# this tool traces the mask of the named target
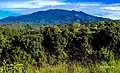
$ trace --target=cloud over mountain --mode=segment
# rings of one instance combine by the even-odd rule
[[[7,11],[19,14],[29,14],[34,12],[46,10],[51,9],[63,9],[70,10],[83,11],[89,14],[97,16],[109,18],[114,19],[120,19],[120,2],[117,0],[115,1],[117,2],[113,2],[113,0],[108,1],[110,2],[103,0],[105,1],[101,0],[73,0],[75,1],[71,0],[6,0],[8,1],[4,0],[6,1],[1,0],[0,5],[0,10],[5,11]]]

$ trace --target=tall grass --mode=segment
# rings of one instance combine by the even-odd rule
[[[0,73],[120,73],[120,60],[116,61],[111,61],[107,63],[107,62],[96,63],[92,64],[93,63],[89,64],[86,63],[86,66],[82,65],[82,63],[70,63],[72,64],[63,63],[56,65],[45,65],[44,67],[40,67],[32,66],[28,64],[28,65],[19,64],[15,64],[7,65],[0,67]]]

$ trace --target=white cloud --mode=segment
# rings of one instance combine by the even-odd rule
[[[101,7],[101,9],[114,11],[120,11],[120,4],[107,4],[103,7]]]
[[[65,3],[57,1],[58,0],[33,0],[31,1],[17,2],[8,2],[0,3],[0,8],[40,8],[46,6],[52,6],[61,5],[65,5]]]
[[[109,10],[116,11],[120,11],[120,6],[116,6],[114,7],[105,7],[102,9]]]

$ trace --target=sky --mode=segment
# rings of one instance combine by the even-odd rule
[[[10,16],[16,16],[30,14],[34,12],[47,10],[50,9],[62,9],[69,10],[82,11],[88,14],[90,14],[96,16],[107,18],[113,19],[116,20],[120,20],[120,0],[0,0],[0,19]]]

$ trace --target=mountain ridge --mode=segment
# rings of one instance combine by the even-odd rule
[[[107,18],[98,17],[91,15],[88,14],[81,11],[77,11],[71,10],[73,11],[58,9],[48,9],[50,10],[42,11],[34,12],[34,13],[26,15],[16,16],[12,16],[4,18],[0,20],[0,23],[22,23],[20,22],[29,23],[33,23],[48,24],[65,24],[65,23],[69,24],[75,22],[79,22],[84,23],[94,21],[92,22],[103,21],[107,21],[112,20]]]

